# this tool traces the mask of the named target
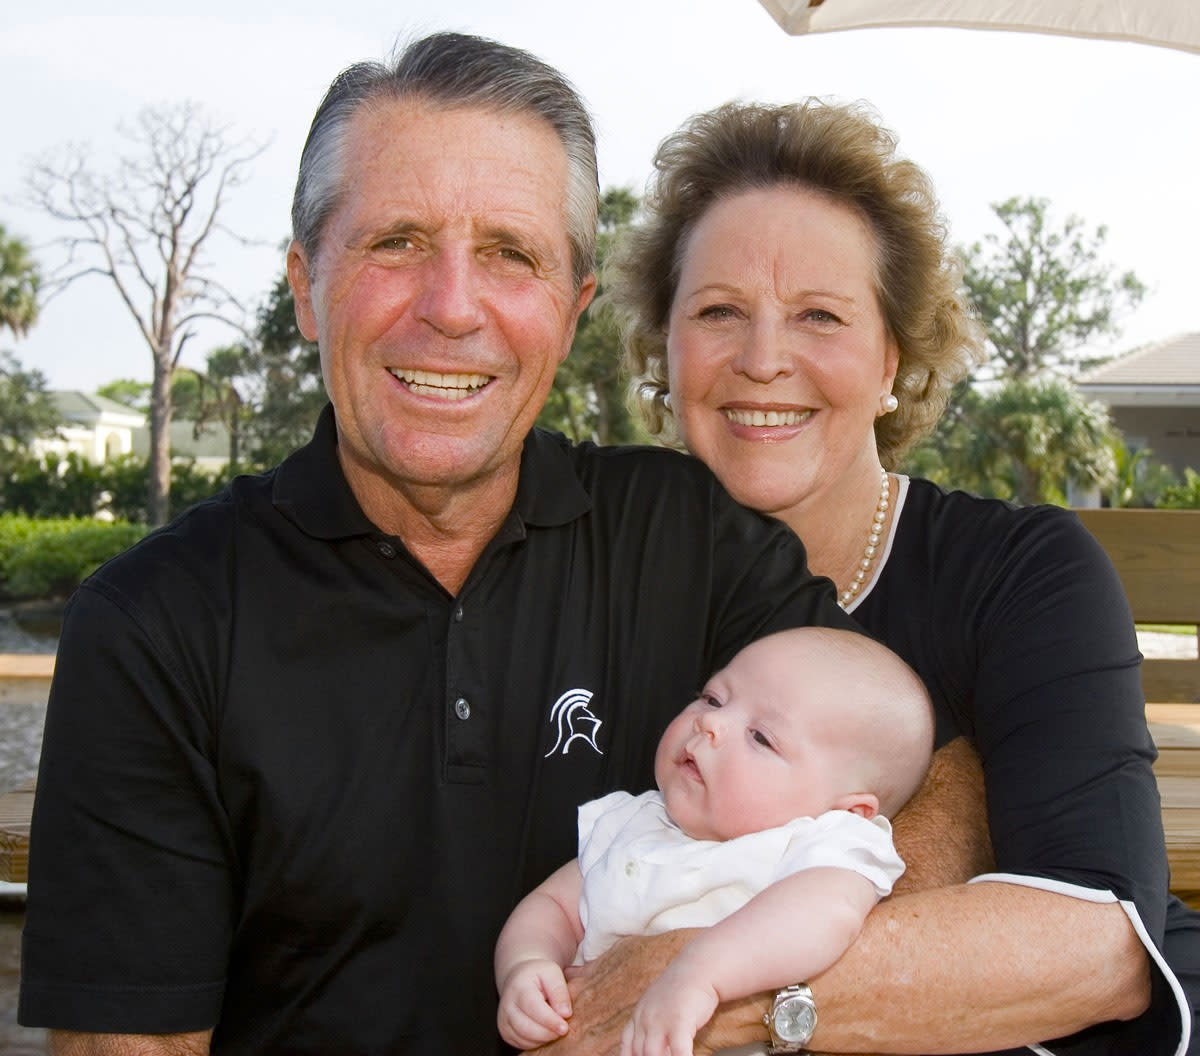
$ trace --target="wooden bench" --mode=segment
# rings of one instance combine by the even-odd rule
[[[1200,659],[1148,659],[1142,669],[1149,726],[1160,753],[1155,769],[1161,794],[1172,890],[1200,909]],[[1123,582],[1136,622],[1191,625],[1193,635],[1200,632],[1200,511],[1122,510],[1077,510],[1082,521],[1105,548]],[[0,881],[25,883],[32,784],[0,796]],[[54,658],[0,656],[0,676],[49,680]]]
[[[0,796],[0,882],[22,884],[27,882],[29,835],[35,783],[31,781]]]
[[[1149,725],[1160,754],[1155,767],[1161,796],[1172,890],[1194,907],[1200,908],[1200,658],[1151,658],[1142,663],[1142,679]],[[1200,646],[1200,511],[1090,509],[1075,511],[1104,548],[1120,574],[1136,622],[1189,625],[1195,642]]]

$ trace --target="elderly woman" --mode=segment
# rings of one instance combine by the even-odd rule
[[[661,145],[643,223],[625,247],[610,289],[626,325],[627,355],[646,422],[705,461],[738,500],[788,523],[807,544],[812,569],[835,581],[843,607],[921,673],[936,700],[939,745],[969,737],[981,759],[996,868],[973,882],[900,895],[875,910],[857,944],[831,970],[808,982],[820,1018],[808,1048],[844,1052],[976,1052],[1028,1046],[1039,1052],[1173,1054],[1200,1051],[1200,1041],[1189,1041],[1200,982],[1200,921],[1168,893],[1165,852],[1139,678],[1139,656],[1127,605],[1108,560],[1071,513],[1051,507],[1017,509],[896,473],[899,458],[940,415],[952,385],[965,374],[976,348],[928,178],[895,153],[895,141],[864,108],[812,102],[787,106],[727,105],[693,119]],[[765,999],[744,1018],[762,1016]]]

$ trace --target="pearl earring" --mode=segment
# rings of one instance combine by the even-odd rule
[[[889,393],[881,399],[881,414],[893,413],[898,408],[899,404],[898,398],[893,393]]]

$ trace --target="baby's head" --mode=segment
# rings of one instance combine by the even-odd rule
[[[654,771],[671,817],[689,836],[719,841],[781,825],[799,816],[816,816],[830,809],[849,810],[869,818],[879,813],[890,818],[916,791],[927,769],[933,745],[933,715],[927,691],[918,677],[896,654],[861,633],[808,626],[778,633],[749,644],[709,680],[699,696],[670,723],[658,746]]]

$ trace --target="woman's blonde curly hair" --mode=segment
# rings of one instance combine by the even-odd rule
[[[713,202],[756,188],[790,185],[812,190],[854,210],[871,228],[878,248],[875,286],[885,321],[901,352],[893,391],[899,400],[899,410],[876,419],[876,440],[882,464],[891,470],[914,442],[933,428],[954,385],[979,358],[981,344],[960,292],[960,266],[947,245],[947,233],[929,177],[914,163],[896,156],[896,139],[865,104],[838,105],[812,98],[795,104],[773,105],[730,103],[693,117],[661,144],[643,206],[644,220],[625,234],[605,270],[606,300],[615,311],[624,342],[624,365],[631,379],[631,401],[651,433],[676,442],[664,401],[668,391],[666,327],[689,234]]]

